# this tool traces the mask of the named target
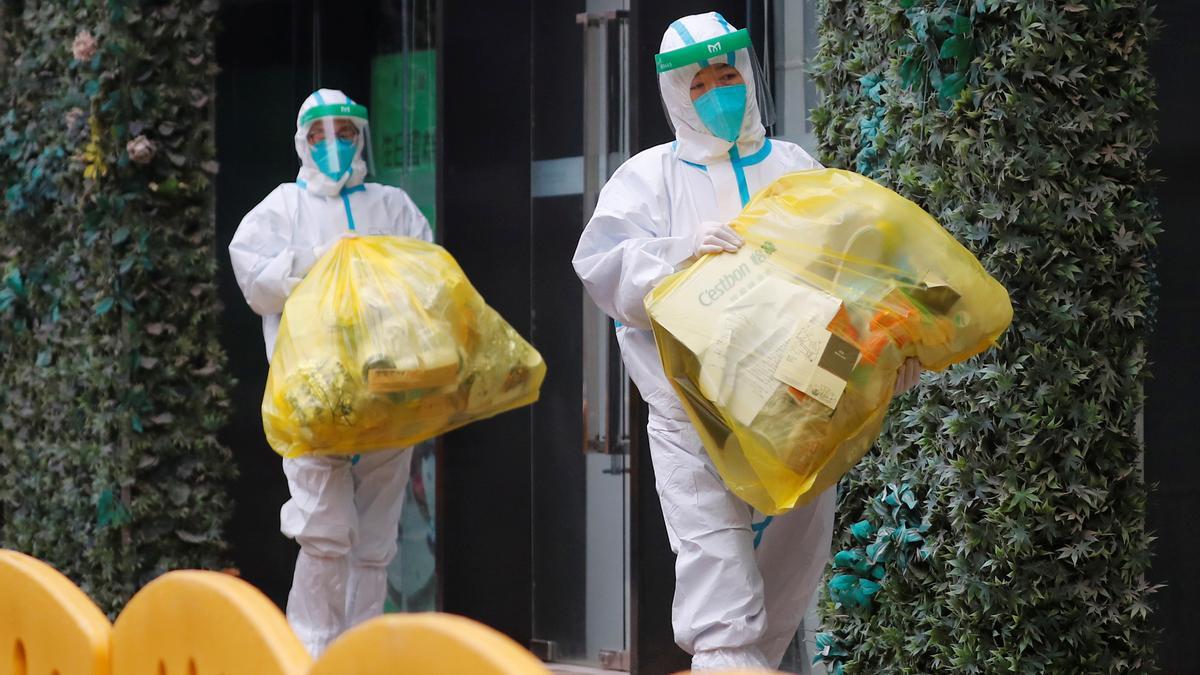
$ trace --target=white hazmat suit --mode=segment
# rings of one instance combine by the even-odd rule
[[[759,108],[754,64],[745,49],[705,61],[736,66],[746,85],[746,107],[736,143],[718,138],[701,122],[688,91],[700,64],[692,64],[659,74],[661,94],[677,140],[645,150],[622,165],[603,188],[594,214],[581,237],[572,263],[591,298],[617,322],[617,337],[628,372],[649,406],[648,435],[658,491],[672,549],[676,554],[676,585],[672,619],[676,643],[693,655],[693,669],[777,667],[811,600],[829,553],[833,523],[834,489],[780,517],[765,518],[736,497],[725,486],[664,375],[642,299],[657,283],[683,266],[710,237],[714,225],[727,223],[737,216],[752,195],[785,173],[820,167],[806,152],[794,144],[766,138]],[[734,32],[724,19],[715,13],[687,16],[673,23],[662,39],[660,54]]]
[[[432,241],[430,226],[407,194],[398,188],[363,182],[368,170],[363,155],[367,143],[365,110],[338,91],[322,89],[306,98],[297,117],[295,145],[301,164],[297,182],[280,185],[244,217],[229,247],[234,273],[249,306],[262,317],[267,356],[271,358],[286,298],[320,256],[341,237],[352,231],[361,235],[397,235]],[[382,612],[386,589],[386,570],[397,551],[397,534],[411,458],[411,448],[366,453],[356,462],[344,456],[310,456],[282,460],[291,496],[281,510],[281,531],[301,545],[287,607],[288,622],[315,658],[342,632]],[[318,167],[309,146],[309,123],[301,123],[306,114],[319,106],[335,107],[346,104],[363,113],[349,118],[359,130],[351,169],[333,179]]]

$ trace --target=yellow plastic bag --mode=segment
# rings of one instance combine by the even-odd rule
[[[926,369],[941,370],[989,348],[1011,322],[1012,310],[1007,291],[929,215],[910,201],[858,174],[837,170],[818,170],[785,175],[754,198],[731,225],[747,242],[737,254],[707,255],[689,268],[667,278],[647,296],[646,305],[666,373],[729,489],[764,514],[780,514],[808,501],[833,484],[865,454],[879,433],[901,363],[915,355]]]
[[[546,369],[540,354],[484,302],[453,258],[439,246],[410,238],[372,236],[343,240],[321,259],[287,299],[271,365],[261,413],[269,445],[285,458],[309,454],[356,454],[373,450],[402,448],[469,423],[536,402]]]

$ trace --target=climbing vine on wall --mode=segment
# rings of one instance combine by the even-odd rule
[[[215,0],[176,3],[123,0],[0,0],[0,275],[0,545],[42,558],[73,578],[109,612],[115,612],[137,587],[173,567],[222,567],[224,560],[223,530],[231,509],[226,488],[234,470],[228,451],[216,441],[228,407],[225,357],[218,343],[212,178],[216,171],[212,116]]]
[[[878,516],[872,506],[889,485],[910,485],[920,497],[923,556],[903,569],[845,554],[834,563],[824,605],[823,657],[848,673],[914,672],[1147,672],[1153,670],[1154,637],[1148,620],[1154,588],[1146,579],[1150,553],[1138,418],[1146,369],[1144,345],[1153,312],[1151,251],[1160,223],[1148,189],[1156,179],[1146,160],[1154,139],[1154,84],[1148,70],[1148,47],[1156,27],[1146,0],[822,0],[815,76],[825,96],[814,116],[822,158],[828,165],[855,168],[923,205],[1011,291],[1016,320],[996,350],[937,374],[928,374],[918,390],[897,402],[877,448],[842,482],[836,552],[865,548],[853,525]]]

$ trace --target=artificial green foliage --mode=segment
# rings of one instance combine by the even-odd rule
[[[931,552],[925,545],[925,534],[931,526],[924,516],[917,496],[911,485],[890,483],[884,486],[880,493],[871,499],[867,518],[849,525],[846,541],[850,547],[834,553],[831,564],[833,570],[825,589],[826,597],[831,604],[830,610],[865,617],[875,610],[874,600],[890,570],[903,574],[912,574],[916,582],[925,576]],[[812,663],[823,662],[828,672],[841,673],[849,653],[845,650],[840,636],[830,633],[818,634],[819,647]]]
[[[818,633],[814,639],[815,652],[812,658],[812,664],[823,663],[827,673],[831,675],[844,675],[844,662],[849,653],[839,639],[831,633]]]
[[[216,170],[212,116],[215,1],[135,2],[131,0],[0,0],[0,301],[0,545],[36,555],[66,573],[108,612],[115,613],[135,590],[161,572],[178,567],[218,568],[224,565],[223,529],[232,508],[225,490],[234,470],[230,455],[215,436],[228,415],[226,358],[218,343],[212,177]]]
[[[813,115],[823,161],[832,166],[856,168],[924,206],[1010,290],[1015,321],[996,349],[941,373],[925,375],[922,387],[897,402],[876,450],[843,481],[835,550],[860,547],[851,525],[878,517],[871,502],[888,484],[911,485],[919,496],[927,559],[888,565],[867,611],[839,606],[827,594],[823,609],[830,649],[843,650],[846,673],[1108,673],[1153,671],[1153,634],[1148,618],[1154,588],[1147,580],[1151,538],[1145,530],[1146,497],[1138,424],[1146,366],[1144,344],[1152,312],[1151,251],[1160,223],[1148,189],[1156,178],[1145,160],[1155,137],[1154,85],[1146,63],[1155,23],[1146,0],[821,0],[820,44],[813,71],[825,98]],[[851,572],[856,561],[845,559],[830,577]]]

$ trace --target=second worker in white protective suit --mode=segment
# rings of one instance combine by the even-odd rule
[[[672,621],[676,642],[692,656],[695,670],[747,667],[776,668],[796,632],[821,577],[831,544],[835,495],[833,488],[801,507],[771,519],[755,512],[726,488],[664,374],[643,301],[656,284],[700,255],[736,250],[743,242],[728,225],[755,193],[786,173],[820,167],[796,144],[765,138],[772,111],[746,31],[736,31],[716,12],[684,17],[666,29],[656,61],[661,95],[677,140],[642,151],[622,165],[603,188],[593,215],[580,239],[572,264],[594,302],[617,321],[617,337],[628,372],[649,407],[648,436],[658,492],[672,549],[677,555]],[[915,361],[904,365],[897,386],[901,390],[915,383],[919,370]]]
[[[394,187],[365,182],[370,154],[367,111],[339,91],[323,89],[311,94],[303,103],[296,119],[295,146],[301,165],[296,182],[281,184],[244,217],[229,247],[236,279],[250,307],[262,317],[267,356],[271,358],[286,298],[317,260],[342,237],[362,235],[397,235],[432,241],[429,224],[406,193]],[[281,511],[281,531],[301,545],[287,606],[288,623],[315,658],[343,631],[382,612],[387,586],[387,567],[396,554],[398,527],[412,454],[409,448],[365,453],[356,461],[344,456],[308,456],[282,460],[291,496]]]

